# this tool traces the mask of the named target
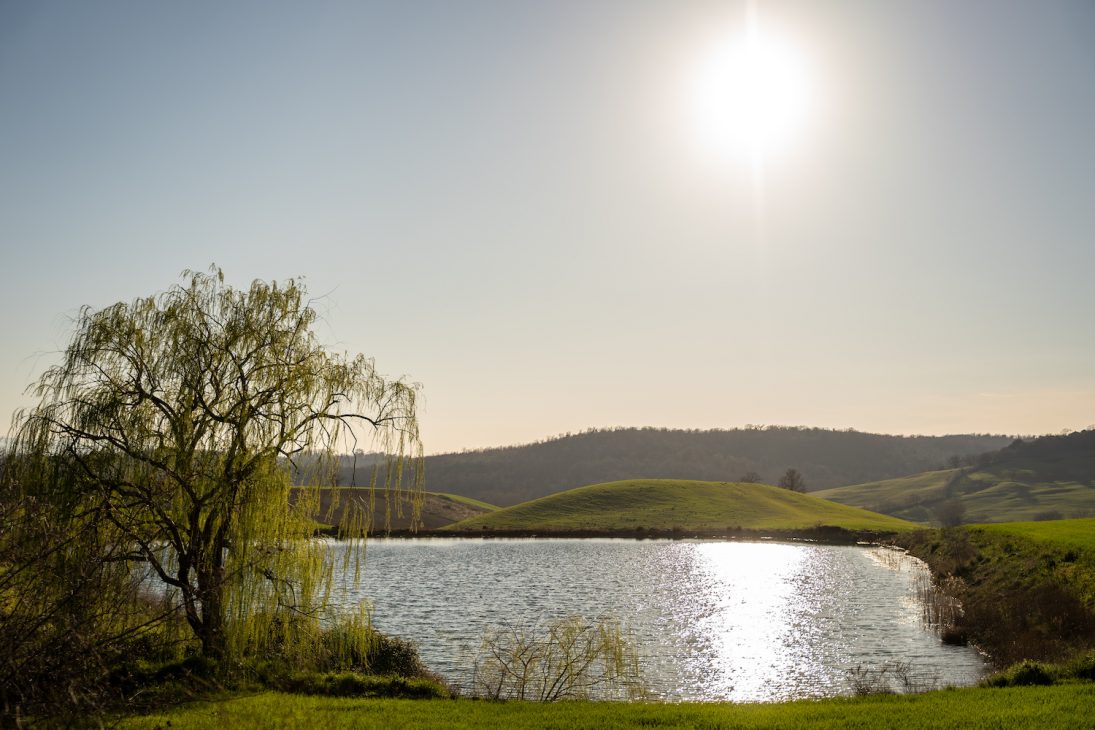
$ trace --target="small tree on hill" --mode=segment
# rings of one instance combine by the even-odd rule
[[[792,468],[788,468],[779,481],[778,486],[792,491],[802,493],[806,491],[806,483],[800,472],[796,469]]]
[[[959,498],[953,497],[945,500],[939,503],[933,507],[932,513],[936,520],[944,527],[954,527],[963,523],[965,515],[965,505]]]
[[[170,589],[206,657],[248,652],[277,635],[282,642],[307,644],[307,636],[285,634],[279,626],[317,623],[327,604],[334,564],[332,553],[312,540],[319,497],[306,489],[291,500],[289,474],[295,456],[308,455],[310,464],[326,464],[337,451],[351,451],[365,430],[390,457],[381,471],[386,487],[400,491],[405,461],[422,455],[415,410],[417,386],[383,378],[369,359],[329,353],[311,331],[316,318],[300,282],[255,282],[245,291],[227,286],[219,268],[207,273],[184,272],[185,283],[160,294],[98,310],[82,309],[62,361],[43,374],[34,391],[40,400],[34,409],[18,414],[7,483],[19,486],[22,501],[62,504],[73,534],[91,523],[117,559],[143,562]],[[417,467],[411,481],[417,494],[421,485]],[[354,535],[364,536],[358,518]]]

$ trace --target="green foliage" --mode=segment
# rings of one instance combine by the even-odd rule
[[[448,698],[450,694],[446,688],[435,680],[424,678],[409,678],[392,675],[385,676],[367,675],[354,672],[330,672],[326,673],[304,672],[295,672],[285,675],[281,675],[271,684],[276,690],[303,695],[320,695],[334,697],[403,698],[414,699]]]
[[[198,699],[210,699],[227,692],[253,691],[267,689],[297,693],[349,697],[398,697],[421,698],[450,696],[450,690],[424,666],[413,643],[381,634],[370,627],[344,621],[317,634],[315,650],[302,658],[290,643],[283,645],[287,652],[268,651],[264,656],[218,661],[203,655],[192,655],[185,658],[159,662],[142,659],[118,660],[109,675],[108,686],[131,707],[153,708]]]
[[[1078,654],[1068,661],[1057,663],[1039,662],[1024,660],[993,674],[982,681],[981,685],[986,687],[1043,686],[1060,683],[1081,682],[1095,682],[1095,651],[1087,651]]]
[[[1064,676],[1073,677],[1079,680],[1090,681],[1095,681],[1095,651],[1089,651],[1076,656],[1064,667]]]
[[[364,623],[344,619],[323,631],[318,642],[319,648],[315,653],[314,667],[326,671],[349,669],[376,675],[393,675],[405,677],[424,677],[430,673],[421,660],[416,645],[411,641],[379,632]]]
[[[313,332],[316,315],[300,282],[255,282],[242,291],[228,286],[215,267],[209,274],[185,272],[185,283],[160,294],[96,310],[83,308],[60,362],[47,370],[32,390],[39,404],[16,415],[13,439],[0,476],[0,512],[12,529],[0,535],[0,690],[8,707],[42,700],[57,665],[80,667],[63,673],[70,698],[95,685],[112,659],[160,636],[169,643],[181,641],[171,630],[149,631],[153,625],[188,629],[189,647],[217,660],[277,653],[297,663],[328,649],[319,638],[328,616],[335,557],[313,535],[319,498],[308,492],[290,500],[290,472],[303,454],[312,478],[329,480],[337,451],[352,451],[362,439],[376,441],[383,456],[380,487],[398,495],[409,482],[412,515],[419,504],[421,447],[415,413],[417,386],[381,377],[371,360],[327,352]],[[368,516],[356,509],[341,527],[357,549],[345,551],[344,572],[358,577]]]
[[[982,684],[987,687],[1001,687],[1044,686],[1053,685],[1058,676],[1054,667],[1048,664],[1028,660],[1024,660],[1013,665],[1004,671],[998,672],[985,679]]]
[[[676,480],[633,480],[584,487],[564,492],[460,522],[447,528],[454,531],[504,530],[602,530],[635,531],[639,528],[688,531],[706,529],[725,529],[729,524],[749,529],[808,529],[822,525],[835,526],[852,530],[897,531],[915,528],[910,523],[767,485]]]
[[[391,729],[446,728],[461,730],[472,728],[587,728],[591,730],[617,730],[654,727],[690,729],[707,728],[844,730],[848,728],[888,728],[892,730],[938,730],[946,728],[1007,728],[1017,730],[1069,730],[1090,725],[1090,708],[1095,702],[1095,685],[1078,684],[1061,686],[947,690],[911,695],[898,694],[764,704],[696,703],[610,703],[577,701],[552,704],[521,702],[481,702],[465,700],[359,700],[268,693],[221,702],[196,704],[118,722],[123,730],[151,730],[168,726],[173,730],[279,728],[338,730],[366,727]]]
[[[127,563],[128,547],[113,540],[113,526],[92,514],[86,519],[72,518],[80,503],[38,494],[28,495],[13,477],[14,470],[5,470],[0,479],[0,703],[0,722],[23,713],[73,711],[115,701],[118,697],[107,680],[110,668],[132,656],[151,656],[162,660],[175,656],[191,632],[168,601],[140,589]]]

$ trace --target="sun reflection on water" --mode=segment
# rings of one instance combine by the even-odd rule
[[[706,604],[690,630],[706,639],[705,653],[689,663],[689,669],[698,674],[697,679],[727,698],[764,696],[774,688],[785,685],[789,673],[810,672],[810,658],[802,655],[801,647],[808,644],[809,622],[800,614],[812,612],[801,594],[810,556],[799,547],[779,544],[719,543],[701,543],[693,546],[697,567],[695,600]]]
[[[969,648],[945,646],[920,624],[916,593],[916,564],[860,548],[776,543],[535,539],[486,541],[378,541],[371,546],[365,585],[344,599],[373,598],[379,627],[417,640],[429,665],[457,684],[466,686],[475,652],[487,625],[533,625],[547,617],[612,615],[633,631],[644,675],[654,696],[666,700],[769,701],[849,693],[848,671],[858,665],[877,666],[890,661],[908,661],[939,685],[974,683],[984,667],[980,658]]]

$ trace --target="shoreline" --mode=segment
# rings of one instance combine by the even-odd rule
[[[370,533],[368,537],[376,537],[400,539],[431,538],[503,539],[507,538],[596,539],[611,538],[641,540],[653,539],[666,540],[686,540],[699,539],[756,542],[774,541],[834,545],[878,545],[892,540],[898,533],[856,530],[832,526],[819,526],[814,528],[784,529],[734,528],[718,529],[647,529],[515,530],[471,530],[451,531],[443,529],[405,529],[380,530]],[[317,535],[338,537],[337,527],[316,531]]]

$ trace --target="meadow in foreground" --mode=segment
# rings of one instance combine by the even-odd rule
[[[550,704],[456,700],[343,699],[270,693],[218,702],[197,703],[150,715],[122,720],[118,726],[129,730],[226,728],[321,728],[325,730],[368,727],[389,728],[583,728],[847,728],[913,730],[936,728],[1006,728],[1071,729],[1090,725],[1090,708],[1095,701],[1095,684],[1077,684],[1056,686],[942,690],[919,695],[879,695],[866,697],[807,700],[776,704],[678,704],[569,702]]]

